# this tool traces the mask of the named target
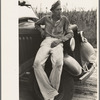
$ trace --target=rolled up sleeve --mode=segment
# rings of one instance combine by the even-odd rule
[[[39,30],[41,33],[42,29],[40,25],[45,25],[45,17],[43,17],[36,22],[35,23],[35,28]]]
[[[35,23],[35,27],[38,28],[38,26],[43,25],[45,25],[45,17],[43,17],[36,22]]]

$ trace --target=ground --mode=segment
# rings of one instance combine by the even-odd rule
[[[97,70],[98,66],[97,65],[92,75],[83,83],[75,83],[75,90],[74,95],[72,100],[97,100],[97,76],[98,78],[97,74]],[[97,54],[97,50],[95,48],[95,50]]]

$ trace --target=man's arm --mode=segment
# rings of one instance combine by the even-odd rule
[[[70,27],[70,23],[66,17],[65,18],[64,22],[65,22],[64,26],[64,30],[66,35],[59,39],[53,42],[51,45],[52,48],[58,45],[59,43],[64,42],[68,40],[74,36],[73,32]]]
[[[40,25],[45,25],[45,17],[43,17],[36,22],[35,23],[35,28],[38,29],[42,34],[44,31],[41,27]]]
[[[65,23],[64,30],[66,35],[61,38],[62,42],[64,42],[68,40],[74,36],[73,32],[70,27],[70,23],[68,19],[67,18],[66,16],[65,19]]]

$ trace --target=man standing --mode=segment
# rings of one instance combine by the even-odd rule
[[[36,78],[38,84],[42,95],[43,95],[44,99],[45,100],[54,100],[54,97],[59,94],[58,91],[60,83],[61,76],[63,64],[63,42],[67,41],[68,40],[73,37],[73,32],[69,27],[70,24],[67,18],[66,17],[61,15],[61,6],[60,1],[58,1],[52,5],[51,10],[52,14],[50,17],[49,15],[42,18],[35,23],[36,28],[40,31],[42,35],[45,35],[45,39],[42,42],[35,58],[33,66],[34,70],[34,71]],[[44,70],[45,63],[49,56],[49,55],[51,56],[52,68],[51,75],[50,73],[49,79],[47,76]],[[41,25],[45,25],[45,30],[41,30],[43,29],[39,26]]]

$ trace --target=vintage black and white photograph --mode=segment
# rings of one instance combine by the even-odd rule
[[[98,100],[98,59],[97,58],[98,52],[98,0],[43,0],[18,0],[18,46],[19,74],[19,82],[18,80],[19,88],[19,100]]]

